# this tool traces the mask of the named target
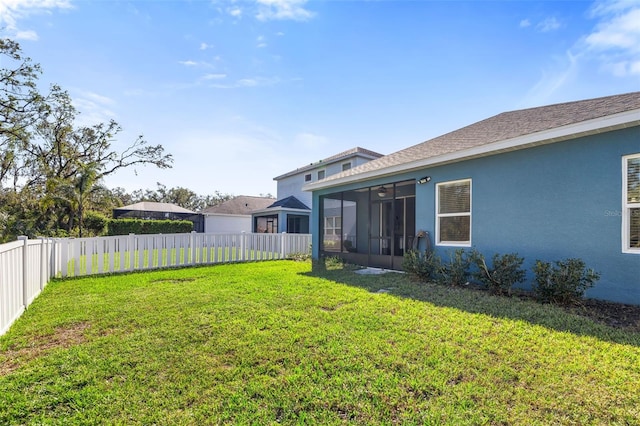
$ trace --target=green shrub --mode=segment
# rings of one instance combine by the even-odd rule
[[[402,266],[403,270],[421,281],[431,281],[435,279],[439,270],[440,270],[441,264],[440,258],[435,255],[434,252],[421,252],[418,250],[410,250],[404,253]]]
[[[324,265],[327,270],[336,269],[343,269],[345,266],[345,260],[342,258],[338,256],[328,256],[323,258]]]
[[[466,253],[464,249],[457,249],[450,254],[450,261],[447,263],[442,263],[438,269],[438,272],[436,278],[437,282],[445,285],[460,286],[468,284],[469,272],[471,261],[470,256]]]
[[[592,269],[587,269],[585,264],[581,259],[573,258],[564,260],[556,261],[554,266],[547,262],[537,260],[533,269],[536,276],[533,291],[536,297],[541,301],[562,304],[569,304],[574,303],[582,299],[586,290],[594,286],[596,281],[600,278],[600,274]]]
[[[83,227],[87,235],[98,236],[105,234],[107,223],[111,220],[104,215],[98,212],[92,211],[87,211],[84,216],[83,221]]]
[[[290,253],[287,257],[288,259],[296,261],[307,261],[311,259],[311,254],[308,252],[297,252],[295,253]]]
[[[113,219],[108,222],[108,228],[107,232],[109,236],[117,235],[140,234],[161,234],[188,233],[193,231],[193,222],[189,221],[169,220],[153,220],[131,219]]]
[[[513,285],[524,281],[526,276],[526,271],[521,268],[525,258],[520,257],[515,253],[500,255],[496,253],[492,258],[492,268],[488,266],[483,255],[476,250],[473,250],[470,256],[471,260],[479,269],[471,275],[486,286],[494,293],[510,295]]]

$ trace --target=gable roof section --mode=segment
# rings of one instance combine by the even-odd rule
[[[188,213],[192,214],[196,212],[194,212],[185,208],[169,203],[154,202],[146,201],[137,203],[113,209],[116,211],[122,210],[133,211],[162,212],[165,213]]]
[[[314,169],[321,165],[329,164],[357,156],[367,158],[371,160],[383,157],[383,154],[359,147],[356,147],[339,153],[303,167],[297,169],[276,177],[272,180],[279,180],[294,175],[307,171],[313,170]]]
[[[279,200],[275,202],[266,208],[273,208],[280,207],[286,209],[291,209],[310,210],[308,206],[307,206],[302,202],[294,196],[290,196],[283,199]]]
[[[544,144],[558,142],[592,134],[640,125],[640,91],[618,95],[520,110],[502,113],[446,134],[369,162],[347,171],[330,176],[321,181],[308,184],[302,189],[309,190],[320,189],[409,171],[421,168],[444,164]]]
[[[250,215],[252,211],[263,209],[265,208],[274,202],[274,198],[249,196],[238,196],[220,204],[206,208],[201,213],[208,214],[225,214],[246,215]]]

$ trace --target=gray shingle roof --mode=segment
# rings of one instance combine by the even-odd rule
[[[477,147],[566,126],[634,110],[640,109],[640,92],[624,94],[513,111],[500,114],[427,141],[371,161],[350,170],[327,177],[323,182],[328,187],[332,181],[339,181],[351,176],[367,173],[383,172],[384,169],[401,166],[421,160],[466,150]]]
[[[273,208],[280,207],[282,208],[293,209],[310,210],[308,206],[307,206],[301,201],[294,196],[290,196],[283,199],[279,200],[267,207],[269,208]]]
[[[203,210],[202,213],[230,214],[245,215],[250,215],[252,211],[264,209],[273,203],[275,200],[274,198],[247,196],[238,196],[218,205],[209,207]]]
[[[279,180],[305,171],[312,170],[321,165],[333,163],[338,161],[357,156],[367,157],[371,159],[376,159],[384,156],[382,154],[360,147],[357,147],[344,151],[308,165],[286,173],[282,175],[275,177],[274,180]]]

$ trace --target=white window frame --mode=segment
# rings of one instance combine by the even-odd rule
[[[341,168],[343,172],[351,169],[352,167],[352,163],[350,162],[346,162],[341,165]]]
[[[441,246],[464,247],[472,247],[472,210],[473,208],[472,179],[468,178],[469,179],[464,179],[442,182],[436,184],[436,190],[435,215],[436,245]],[[440,193],[439,188],[440,186],[464,183],[469,183],[469,198],[470,196],[469,212],[446,213],[440,214],[439,209],[440,199],[439,195]],[[469,241],[441,241],[440,234],[440,219],[443,217],[458,217],[461,216],[469,216]]]
[[[622,253],[640,254],[640,248],[634,248],[630,247],[631,209],[640,209],[640,199],[635,202],[628,202],[628,163],[630,159],[640,158],[640,153],[629,155],[622,157]]]
[[[326,169],[320,169],[322,170],[318,170],[316,176],[317,176],[317,180],[321,180],[326,178]],[[320,177],[321,172],[323,175],[323,177]]]
[[[324,218],[325,222],[324,229],[324,235],[339,236],[341,235],[341,216],[328,216]],[[332,232],[326,232],[330,230]]]
[[[305,182],[309,182],[312,181],[312,174],[310,173],[308,173],[304,175],[304,180]]]

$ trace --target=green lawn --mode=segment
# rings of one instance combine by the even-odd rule
[[[272,261],[53,281],[4,337],[0,337],[0,424],[453,424],[543,424],[640,424],[640,334],[610,328],[553,307],[515,299],[502,299],[479,292],[413,283],[403,274],[360,276],[348,270],[311,271],[310,262]]]

